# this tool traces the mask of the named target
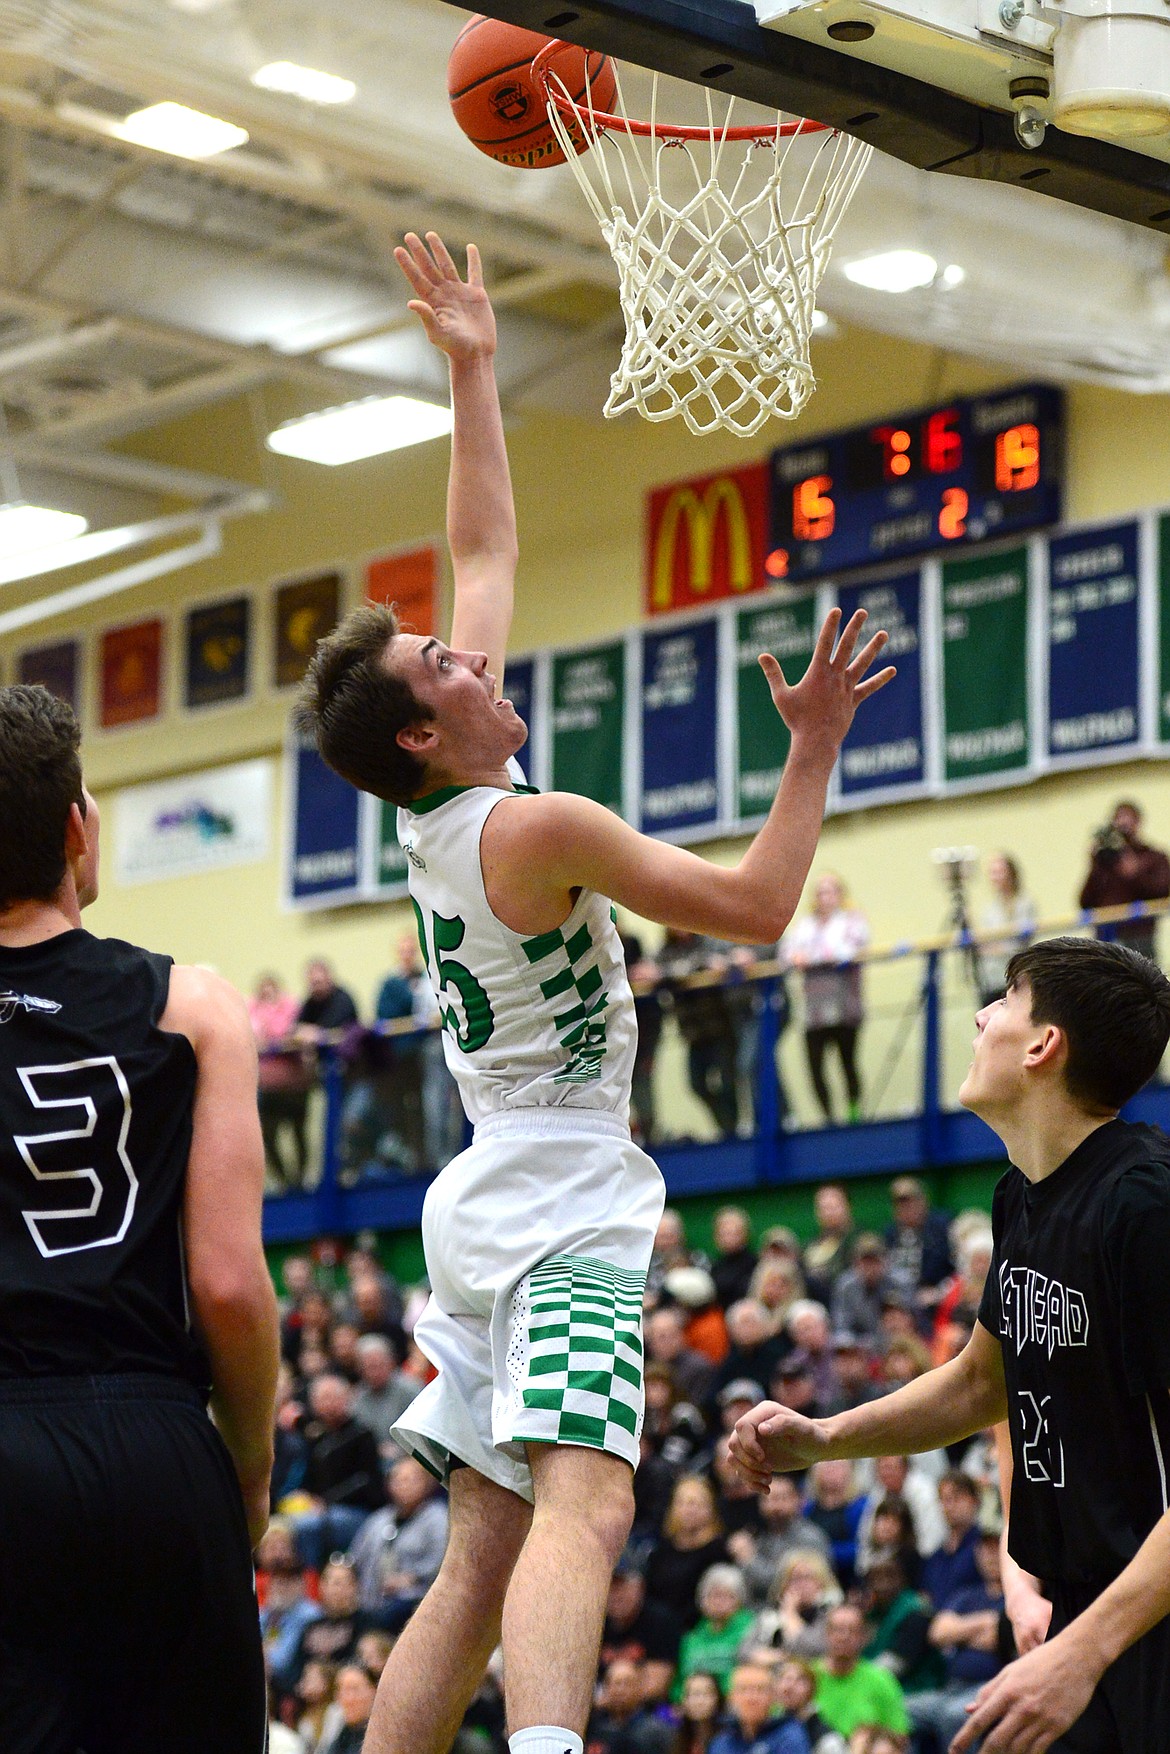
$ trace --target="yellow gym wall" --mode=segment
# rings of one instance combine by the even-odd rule
[[[205,412],[139,444],[140,453],[269,485],[279,494],[276,510],[227,524],[220,558],[0,641],[4,676],[20,646],[170,611],[166,715],[143,729],[101,734],[87,705],[85,754],[88,781],[103,806],[119,786],[247,756],[279,754],[289,700],[271,692],[266,591],[277,580],[441,534],[448,448],[441,442],[337,470],[276,458],[257,447],[256,431],[298,410],[273,394],[262,412],[244,401]],[[614,425],[578,417],[525,414],[508,422],[521,540],[514,650],[575,642],[619,630],[640,619],[644,494],[653,485],[758,458],[791,433],[779,425],[747,445],[725,437],[695,440],[677,423],[651,427],[632,416]],[[1016,852],[1043,914],[1066,910],[1079,886],[1088,834],[1122,793],[1145,802],[1151,838],[1170,842],[1170,779],[1161,763],[1137,763],[943,803],[919,803],[845,815],[827,824],[818,865],[837,868],[869,915],[879,942],[915,937],[941,925],[945,898],[928,853],[941,842]],[[120,888],[108,867],[101,898],[86,921],[96,932],[123,936],[217,968],[245,988],[267,967],[298,989],[306,957],[326,954],[366,1007],[409,919],[404,903],[301,914],[283,910],[279,898],[283,802],[277,761],[277,814],[268,861],[216,874]],[[1068,515],[1071,522],[1121,514],[1170,500],[1164,464],[1170,430],[1169,402],[1074,385],[1069,392]],[[1013,375],[955,356],[851,329],[816,346],[820,388],[798,426],[803,436],[1012,381]],[[257,694],[248,704],[185,716],[178,707],[182,607],[244,589],[255,592]],[[86,700],[93,702],[94,641],[87,641]],[[710,848],[715,858],[734,858],[739,842]]]

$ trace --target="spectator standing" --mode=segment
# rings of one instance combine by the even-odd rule
[[[1082,908],[1096,908],[1163,899],[1170,895],[1170,860],[1165,852],[1144,842],[1141,833],[1143,816],[1140,806],[1130,800],[1117,803],[1107,828],[1094,835],[1088,872],[1078,900]],[[1156,917],[1103,924],[1096,929],[1101,940],[1118,942],[1155,961]]]
[[[639,1665],[628,1658],[615,1658],[605,1668],[596,1708],[590,1718],[584,1739],[586,1754],[668,1754],[671,1738],[670,1726],[647,1708],[644,1695],[643,1678]]]
[[[336,981],[331,965],[323,959],[314,959],[306,965],[307,993],[299,1008],[297,1019],[299,1037],[310,1045],[319,1045],[326,1032],[342,1030],[358,1024],[358,1010],[352,995]]]
[[[979,945],[977,960],[981,1008],[1003,996],[1006,986],[1006,967],[1011,955],[1034,933],[1037,921],[1037,907],[1024,890],[1022,874],[1018,862],[1010,854],[996,853],[988,859],[987,876],[992,892],[991,900],[981,909],[978,922],[982,932],[997,932],[1003,935]]]
[[[861,1608],[844,1602],[829,1613],[826,1625],[826,1656],[813,1663],[817,1678],[816,1708],[827,1727],[847,1737],[861,1726],[873,1726],[903,1734],[911,1728],[900,1683],[888,1670],[861,1657],[867,1633]]]
[[[260,975],[247,1008],[258,1053],[258,1104],[266,1165],[283,1189],[303,1187],[308,1153],[306,1134],[307,1104],[313,1076],[303,1048],[293,1040],[300,1008],[294,996],[285,992],[276,974]],[[287,1139],[290,1149],[286,1154],[281,1143]]]
[[[981,1687],[998,1673],[1002,1665],[1001,1644],[1004,1604],[1000,1573],[1000,1537],[993,1531],[981,1531],[977,1549],[980,1583],[963,1588],[949,1598],[930,1624],[930,1639],[945,1658],[945,1678],[940,1688],[909,1699],[908,1709],[915,1731],[934,1735],[942,1754],[967,1719],[967,1706],[975,1699]]]
[[[713,1739],[710,1745],[710,1754],[811,1754],[808,1734],[799,1723],[785,1722],[773,1717],[774,1699],[772,1676],[770,1667],[745,1661],[734,1668],[728,1693],[730,1724]]]
[[[700,1578],[711,1565],[728,1563],[730,1557],[717,1511],[714,1489],[704,1478],[687,1474],[676,1483],[664,1521],[661,1539],[650,1552],[645,1569],[647,1595],[674,1613],[684,1627],[692,1626],[698,1617],[696,1593]]]
[[[389,1042],[391,1076],[387,1089],[390,1127],[401,1143],[404,1166],[412,1171],[436,1167],[427,1150],[424,1108],[424,1036],[420,1034],[394,1035]],[[375,1018],[380,1023],[409,1023],[421,1030],[433,1011],[433,989],[428,979],[415,933],[403,933],[396,948],[397,969],[382,981],[375,1003]]]
[[[697,986],[686,985],[692,976],[721,974],[726,964],[714,940],[695,932],[669,926],[656,959],[664,981],[664,991],[686,1047],[690,1089],[707,1109],[721,1137],[734,1137],[737,1125],[737,1088],[736,1043],[733,1018],[726,990],[716,979]]]
[[[681,1696],[681,1683],[693,1671],[712,1673],[722,1684],[728,1682],[735,1664],[736,1655],[755,1619],[746,1602],[746,1589],[741,1571],[734,1565],[719,1564],[712,1567],[701,1578],[697,1592],[697,1603],[701,1617],[682,1637],[679,1654],[679,1677],[676,1683],[676,1697]]]
[[[325,1373],[312,1382],[309,1393],[311,1415],[304,1432],[308,1449],[304,1487],[314,1502],[311,1510],[295,1516],[298,1544],[306,1562],[318,1569],[331,1551],[348,1547],[367,1515],[383,1505],[382,1468],[376,1441],[369,1429],[352,1416],[353,1391],[343,1377]]]
[[[749,1214],[742,1208],[729,1206],[720,1209],[715,1216],[713,1226],[714,1255],[712,1260],[711,1271],[720,1305],[725,1310],[733,1303],[746,1296],[758,1262],[758,1256],[752,1248]]]
[[[782,946],[787,963],[802,972],[804,991],[806,1047],[810,1074],[819,1105],[827,1122],[834,1121],[833,1101],[825,1074],[825,1059],[830,1046],[836,1051],[845,1085],[847,1118],[852,1122],[861,1119],[861,1084],[856,1065],[856,1046],[863,1015],[861,967],[857,959],[871,939],[865,915],[848,904],[844,884],[836,874],[824,873],[816,880],[812,909],[791,928]]]
[[[855,1229],[851,1205],[845,1189],[838,1184],[825,1184],[818,1188],[814,1197],[814,1211],[817,1227],[816,1234],[803,1250],[803,1265],[810,1296],[826,1304],[830,1303],[836,1282],[849,1265]]]
[[[678,1709],[676,1727],[668,1754],[707,1754],[713,1739],[719,1732],[724,1703],[722,1688],[715,1676],[697,1670],[684,1681]]]
[[[666,1605],[647,1596],[644,1578],[632,1555],[626,1553],[619,1559],[610,1587],[601,1642],[601,1667],[621,1658],[639,1665],[644,1701],[658,1704],[666,1699],[677,1668],[681,1631],[678,1620]]]
[[[829,1555],[829,1541],[823,1530],[803,1516],[801,1494],[795,1478],[790,1475],[774,1475],[767,1492],[760,1497],[762,1530],[752,1538],[750,1551],[745,1551],[743,1566],[749,1602],[757,1607],[764,1603],[781,1566],[790,1554],[799,1550],[819,1552],[827,1559]]]
[[[942,1543],[925,1560],[922,1573],[922,1585],[937,1610],[960,1589],[976,1587],[981,1580],[976,1556],[979,1542],[977,1523],[981,1498],[980,1486],[969,1475],[958,1469],[951,1469],[939,1481],[938,1494],[946,1528]]]
[[[846,1331],[870,1343],[874,1342],[881,1331],[884,1299],[895,1290],[895,1283],[889,1272],[887,1250],[880,1236],[863,1231],[853,1245],[852,1266],[839,1277],[833,1294],[832,1319],[834,1328]]]
[[[663,1019],[662,1002],[658,988],[661,977],[659,966],[645,951],[641,939],[633,934],[623,934],[622,939],[627,975],[634,989],[634,1008],[638,1036],[631,1081],[631,1133],[644,1146],[652,1144],[657,1136],[657,1119],[654,1072]]]
[[[389,1339],[383,1334],[375,1332],[359,1336],[355,1347],[361,1383],[351,1405],[354,1419],[372,1433],[384,1460],[401,1453],[391,1439],[391,1428],[422,1387],[419,1379],[396,1367],[396,1353]]]
[[[884,1235],[889,1250],[888,1271],[892,1280],[911,1300],[920,1320],[931,1318],[954,1271],[947,1214],[931,1208],[924,1185],[916,1176],[897,1176],[891,1184],[892,1220]]]

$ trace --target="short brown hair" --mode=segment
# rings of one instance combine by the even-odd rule
[[[1117,1111],[1155,1074],[1170,1039],[1170,982],[1155,963],[1124,945],[1085,938],[1059,937],[1027,945],[1010,959],[1005,975],[1009,989],[1026,980],[1031,995],[1031,1021],[1056,1025],[1064,1032],[1069,1047],[1064,1080],[1073,1099],[1088,1109]]]
[[[419,792],[425,780],[425,762],[398,744],[397,733],[412,724],[429,722],[433,715],[405,680],[393,673],[384,661],[386,651],[400,629],[394,607],[368,603],[350,612],[335,630],[318,643],[301,687],[296,714],[297,725],[312,736],[325,763],[356,787],[397,805],[407,805]]]
[[[66,874],[65,836],[70,810],[75,802],[85,814],[78,724],[72,709],[43,686],[14,685],[0,689],[0,908],[22,901],[47,901],[55,895]]]

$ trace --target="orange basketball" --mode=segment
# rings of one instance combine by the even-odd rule
[[[516,167],[538,169],[565,163],[565,157],[548,119],[544,96],[531,74],[531,62],[550,39],[535,32],[478,14],[467,23],[455,41],[448,64],[448,93],[456,122],[475,146],[492,158]],[[604,54],[566,44],[553,60],[553,68],[574,100],[599,111],[611,111],[616,91],[616,79],[612,63]],[[592,144],[586,129],[573,123],[571,132],[580,154]]]

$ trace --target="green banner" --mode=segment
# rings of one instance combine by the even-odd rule
[[[399,843],[396,830],[397,806],[380,800],[377,821],[377,862],[374,879],[379,894],[395,893],[400,895],[406,893],[407,873],[407,861]]]
[[[737,814],[747,821],[767,814],[776,792],[790,743],[790,736],[774,705],[757,658],[767,650],[779,660],[787,682],[792,686],[806,673],[818,633],[815,594],[810,593],[789,601],[738,611],[736,618],[736,690],[738,739]]]
[[[1170,742],[1170,513],[1161,515],[1158,527],[1159,605],[1158,733],[1159,742]]]
[[[1022,549],[944,564],[942,572],[943,720],[944,778],[949,782],[1023,769],[1029,762],[1030,734],[1028,688],[1028,550]]]
[[[621,815],[622,810],[623,750],[625,727],[625,647],[621,641],[606,646],[559,653],[552,662],[552,740],[551,783],[554,790],[572,792],[594,800]]]

